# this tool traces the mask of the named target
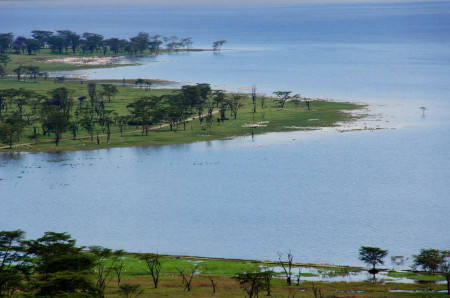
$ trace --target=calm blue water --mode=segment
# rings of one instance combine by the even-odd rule
[[[163,253],[276,260],[276,251],[292,250],[296,261],[358,265],[357,252],[361,245],[379,246],[390,250],[393,255],[411,255],[426,247],[448,248],[450,243],[449,219],[450,139],[450,86],[450,2],[406,4],[301,6],[249,9],[172,10],[127,8],[119,10],[18,8],[15,3],[0,4],[0,31],[25,34],[34,29],[67,29],[102,33],[106,36],[130,37],[141,31],[166,35],[192,36],[197,47],[208,47],[213,40],[224,39],[230,41],[220,55],[209,52],[175,54],[141,59],[142,66],[89,71],[90,78],[163,78],[184,83],[207,82],[214,86],[244,92],[255,82],[259,92],[270,94],[277,90],[290,90],[308,96],[323,97],[371,103],[371,113],[383,115],[365,120],[362,125],[398,128],[372,132],[304,132],[258,136],[253,141],[249,138],[177,146],[130,148],[55,154],[0,154],[1,229],[25,229],[30,237],[37,237],[47,230],[68,231],[84,245],[96,244],[133,251],[157,251]],[[109,27],[119,17],[121,26]],[[426,116],[422,118],[421,106],[427,106]]]
[[[0,154],[0,185],[2,192],[2,229],[24,228],[30,237],[37,237],[45,230],[68,231],[82,244],[95,244],[132,251],[156,251],[164,253],[244,258],[275,259],[277,251],[292,250],[297,261],[342,264],[357,264],[357,250],[362,245],[375,245],[388,249],[394,254],[410,255],[425,247],[447,248],[450,237],[448,226],[449,194],[450,140],[447,128],[435,128],[432,136],[427,128],[412,128],[393,131],[359,132],[341,134],[320,132],[257,136],[254,142],[249,138],[176,146],[129,148],[55,154]]]

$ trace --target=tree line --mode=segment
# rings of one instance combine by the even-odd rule
[[[193,41],[191,37],[181,38],[174,36],[165,37],[160,35],[151,35],[145,32],[140,32],[135,36],[127,39],[115,38],[111,38],[105,39],[103,35],[95,33],[85,32],[81,34],[68,30],[44,31],[46,30],[32,30],[30,39],[20,35],[15,37],[12,33],[0,33],[0,54],[11,52],[18,54],[24,54],[35,55],[40,49],[47,48],[51,49],[51,53],[61,54],[70,52],[74,54],[79,53],[83,55],[101,54],[106,55],[109,50],[113,55],[117,55],[119,52],[126,53],[131,56],[147,52],[151,54],[159,53],[164,48],[170,51],[177,51],[181,49],[192,50]],[[227,41],[223,40],[213,42],[212,47],[214,51],[219,51],[222,46]]]
[[[127,105],[128,114],[122,115],[107,106],[113,97],[119,93],[117,86],[112,84],[98,84],[91,82],[86,84],[86,94],[76,97],[73,90],[63,87],[57,87],[46,94],[42,94],[32,90],[12,88],[0,90],[0,140],[11,147],[14,143],[19,142],[26,127],[31,134],[27,136],[33,141],[37,142],[39,137],[43,136],[52,137],[57,147],[65,132],[70,132],[72,139],[77,139],[79,132],[83,131],[89,135],[92,142],[97,134],[96,142],[100,143],[99,134],[106,134],[106,142],[110,143],[111,133],[113,128],[122,135],[127,127],[140,127],[142,135],[147,135],[152,126],[164,123],[168,123],[170,131],[182,124],[184,131],[189,118],[195,116],[205,129],[211,130],[213,122],[221,122],[227,120],[226,112],[229,111],[231,117],[236,118],[244,97],[240,94],[227,94],[222,90],[212,90],[209,84],[186,85],[170,93],[159,96],[140,96]],[[214,109],[218,110],[218,116],[214,117]],[[141,84],[140,78],[135,83]]]

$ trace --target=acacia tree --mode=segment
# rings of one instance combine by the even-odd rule
[[[369,271],[370,273],[375,274],[379,271],[375,268],[377,264],[384,264],[384,263],[383,259],[387,256],[388,252],[387,250],[383,250],[377,247],[362,246],[359,250],[359,259],[368,265],[372,265],[372,267]]]
[[[186,273],[185,270],[180,268],[176,267],[177,272],[178,271],[182,278],[183,282],[185,286],[184,290],[190,291],[192,288],[192,280],[199,266],[198,264],[191,268],[191,269],[189,273]]]
[[[116,274],[115,274],[118,267],[121,266],[121,260],[124,253],[122,250],[113,251],[113,250],[99,246],[90,246],[89,248],[90,252],[94,255],[94,264],[97,277],[96,285],[99,290],[102,297],[104,297],[105,288],[112,280]]]
[[[240,285],[244,290],[250,298],[254,297],[258,297],[260,291],[264,289],[266,286],[265,281],[267,276],[266,272],[251,272],[249,273],[243,273],[239,274],[234,277],[233,278],[238,281]]]
[[[68,128],[70,123],[69,118],[63,111],[59,110],[54,107],[50,107],[44,110],[43,119],[42,123],[46,130],[46,131],[54,133],[55,137],[55,142],[56,146],[58,146],[63,134]]]
[[[65,293],[67,297],[72,294],[84,292],[88,294],[92,294],[96,292],[93,280],[93,275],[94,260],[90,255],[81,252],[84,247],[76,247],[76,242],[69,234],[65,233],[46,232],[44,236],[36,240],[26,241],[28,247],[28,251],[33,258],[34,266],[36,272],[33,274],[34,284],[36,288],[36,295],[41,296],[53,297]]]
[[[103,94],[108,97],[108,102],[111,102],[111,97],[113,97],[119,92],[117,87],[115,85],[107,84],[103,84],[101,85],[103,89]]]
[[[147,265],[149,272],[152,278],[154,284],[154,288],[157,288],[159,283],[159,278],[162,267],[164,262],[162,258],[159,254],[141,254],[140,256],[139,254],[139,259],[145,261]]]
[[[25,69],[21,66],[23,65],[19,65],[17,68],[13,69],[13,71],[16,75],[19,82],[20,82],[23,69]]]
[[[228,106],[231,112],[231,115],[235,117],[233,118],[236,119],[238,110],[242,107],[242,103],[243,97],[241,94],[232,94],[231,97],[228,98]]]
[[[0,63],[3,63],[5,68],[7,67],[7,65],[11,60],[11,59],[8,55],[1,53],[0,54]]]
[[[4,143],[8,144],[11,150],[13,144],[15,140],[19,141],[20,136],[24,128],[25,124],[17,111],[12,114],[7,116],[0,124],[0,138]]]
[[[23,288],[23,284],[22,281],[27,274],[29,267],[29,261],[23,241],[24,239],[24,231],[20,230],[13,231],[0,231],[0,297],[6,296],[11,298],[16,290]]]
[[[285,104],[290,97],[290,93],[292,93],[292,91],[275,91],[277,92],[273,92],[276,96],[281,108],[284,108]]]
[[[444,261],[444,257],[442,253],[437,249],[422,249],[418,255],[413,255],[414,261],[414,266],[416,266],[420,267],[424,270],[429,272],[429,274],[435,273],[443,262]]]

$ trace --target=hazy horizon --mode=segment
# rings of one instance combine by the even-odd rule
[[[81,9],[84,7],[117,6],[130,6],[137,5],[147,7],[151,6],[164,7],[184,6],[221,7],[259,6],[303,5],[307,5],[312,4],[316,5],[325,4],[365,4],[399,3],[438,2],[447,2],[447,0],[435,0],[431,1],[415,0],[281,0],[277,1],[269,0],[229,0],[223,1],[199,0],[172,0],[169,2],[165,0],[154,0],[150,1],[146,0],[98,0],[94,1],[90,0],[80,0],[76,1],[72,0],[0,0],[0,6],[16,6],[20,7],[31,6],[54,6],[59,7],[79,5]]]

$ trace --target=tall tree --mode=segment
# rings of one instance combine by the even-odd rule
[[[132,43],[132,46],[135,50],[141,52],[139,53],[143,53],[144,50],[147,49],[149,44],[150,40],[149,34],[144,32],[139,32],[137,36],[130,38],[130,42]]]
[[[40,47],[40,42],[34,39],[26,39],[25,42],[25,46],[27,51],[29,55],[35,54],[39,51]]]
[[[7,55],[3,53],[0,53],[0,63],[3,63],[5,68],[7,67],[7,65],[11,60],[11,58]]]
[[[103,41],[103,36],[98,34],[85,32],[85,33],[82,34],[86,48],[91,52],[91,54],[99,49],[102,41]]]
[[[13,40],[13,33],[1,33],[0,36],[0,53],[5,53],[9,48],[10,50]]]
[[[164,262],[162,258],[159,254],[141,254],[140,256],[139,254],[139,259],[145,261],[146,264],[150,275],[151,275],[154,284],[154,288],[157,288],[159,283],[159,279],[162,267]]]
[[[53,107],[49,107],[43,111],[45,111],[42,118],[42,123],[46,130],[51,133],[54,133],[55,137],[54,139],[56,146],[58,146],[64,132],[69,128],[70,122],[70,118],[62,111]]]
[[[94,282],[94,274],[93,270],[94,264],[94,259],[89,255],[82,252],[83,247],[77,247],[76,242],[69,234],[65,233],[46,232],[43,237],[36,240],[28,241],[28,251],[33,257],[36,272],[33,276],[36,280],[34,281],[37,296],[49,296],[53,297],[57,295],[65,294],[64,296],[72,295],[78,293],[94,294],[96,292]]]
[[[37,30],[33,30],[32,33],[33,38],[39,42],[41,48],[47,45],[50,38],[53,34],[53,32],[51,31]]]
[[[115,275],[115,271],[119,265],[121,267],[123,254],[125,253],[121,250],[113,251],[113,250],[99,246],[90,246],[89,249],[94,257],[94,263],[97,280],[96,283],[97,288],[100,290],[100,296],[104,297],[105,290],[108,284],[114,279]]]
[[[421,249],[420,253],[417,255],[413,255],[414,261],[414,265],[420,267],[424,270],[429,272],[429,274],[431,274],[437,271],[444,260],[444,257],[438,249]]]
[[[13,70],[13,71],[16,75],[19,82],[20,82],[22,73],[24,69],[25,68],[21,66],[23,65],[20,65],[14,69]]]
[[[29,260],[27,256],[26,248],[23,243],[24,237],[24,232],[21,230],[17,230],[13,231],[0,231],[0,297],[6,296],[7,297],[12,297],[16,291],[23,288],[22,280],[28,275],[29,267]]]
[[[110,84],[103,84],[101,85],[103,89],[103,94],[108,97],[108,102],[111,102],[111,97],[113,97],[119,92],[117,86]]]
[[[384,264],[384,260],[383,259],[387,256],[388,252],[387,250],[383,250],[377,247],[362,246],[359,250],[359,259],[368,265],[371,265],[372,267],[369,272],[373,274],[377,273],[376,265],[380,264]]]
[[[277,92],[273,92],[276,96],[281,108],[284,108],[285,104],[289,99],[292,92],[293,91],[275,91]]]
[[[0,138],[4,143],[8,144],[11,150],[13,144],[15,140],[19,141],[20,136],[25,126],[25,124],[18,112],[13,113],[4,118],[2,122],[0,122]]]
[[[279,261],[278,262],[281,266],[282,267],[286,277],[286,281],[288,285],[291,285],[292,279],[291,280],[292,276],[293,259],[293,255],[290,250],[287,255],[287,261],[282,261],[282,256],[284,255],[280,252],[278,252]]]
[[[443,250],[445,251],[441,251],[442,259],[442,261],[439,268],[443,273],[446,279],[447,283],[447,294],[450,295],[450,250]]]

